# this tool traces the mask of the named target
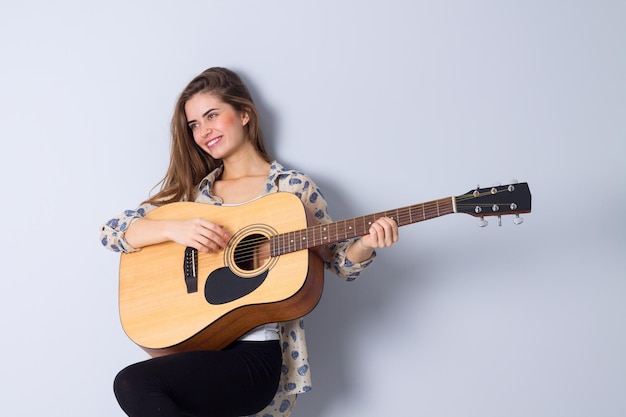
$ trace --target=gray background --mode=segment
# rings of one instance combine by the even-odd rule
[[[108,218],[139,203],[166,171],[169,148],[168,126],[177,94],[192,77],[211,65],[227,66],[240,72],[248,82],[261,109],[269,146],[277,160],[310,174],[322,188],[336,220],[463,193],[475,187],[516,179],[530,183],[534,206],[522,226],[514,226],[510,216],[481,230],[472,216],[455,215],[401,228],[401,240],[393,249],[380,250],[377,262],[358,282],[346,283],[328,274],[324,298],[307,320],[314,390],[300,398],[294,417],[394,416],[623,416],[626,411],[625,197],[626,67],[625,1],[315,1],[96,1],[3,1],[0,7],[0,129],[3,145],[0,168],[3,181],[0,324],[2,329],[2,414],[14,416],[122,416],[111,391],[112,378],[121,367],[147,356],[123,335],[117,315],[118,256],[99,247],[99,226]]]

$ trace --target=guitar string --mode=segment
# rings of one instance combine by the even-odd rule
[[[314,226],[310,228],[285,233],[268,237],[264,236],[257,238],[247,240],[236,247],[243,252],[245,256],[237,257],[238,262],[245,262],[252,261],[256,255],[255,250],[260,244],[274,240],[282,236],[289,242],[278,243],[279,251],[279,255],[281,254],[323,245],[323,243],[317,244],[315,242],[309,247],[309,243],[301,244],[287,237],[290,234],[297,236],[308,235],[309,230],[315,235],[315,229],[320,229],[329,224]],[[397,217],[405,220],[407,216],[411,218],[411,211],[423,211],[424,215],[426,219],[434,218],[440,215],[436,207],[422,208],[420,204],[415,206],[395,210],[391,210],[397,213]],[[336,222],[337,228],[337,234],[342,235],[346,234],[345,224],[354,221],[354,219],[347,220]],[[329,243],[333,243],[346,239],[336,239]],[[324,236],[322,232],[319,232],[320,236]],[[484,206],[489,206],[492,204],[484,204]],[[294,249],[290,250],[293,245]],[[472,207],[476,205],[472,203]],[[272,251],[270,247],[270,255]]]
[[[269,236],[261,236],[257,238],[249,239],[237,246],[237,249],[244,252],[244,256],[237,257],[236,261],[243,262],[251,262],[257,255],[254,250],[260,245],[266,242],[270,243],[276,243],[276,239],[290,235],[299,236],[308,236],[310,231],[315,236],[317,230],[320,236],[320,243],[309,244],[310,239],[306,239],[306,243],[296,242],[292,239],[287,242],[278,243],[278,255],[323,245],[324,235],[322,231],[316,229],[321,229],[330,225],[336,225],[336,235],[347,235],[346,223],[354,223],[358,220],[363,220],[369,217],[374,217],[378,215],[385,215],[388,213],[396,213],[398,219],[412,218],[412,212],[422,212],[422,220],[434,218],[441,216],[438,203],[443,202],[447,202],[448,198],[443,199],[387,211],[337,222],[312,226],[308,228]],[[496,203],[476,203],[468,204],[467,201],[475,200],[485,196],[500,194],[509,190],[498,190],[495,194],[490,192],[481,193],[478,197],[471,194],[467,194],[456,197],[457,206],[470,207],[489,207]],[[346,239],[332,239],[328,244],[334,243],[356,237],[361,235],[356,235]],[[496,215],[499,214],[495,212],[484,215]],[[401,224],[409,224],[414,222],[405,223],[401,221]],[[271,258],[272,248],[269,250]],[[295,249],[291,250],[292,245]]]
[[[406,220],[411,217],[411,211],[415,211],[419,206],[419,211],[424,212],[427,218],[438,217],[438,212],[437,207],[430,207],[423,211],[421,205],[415,205],[372,215],[325,224],[318,225],[303,229],[271,236],[270,237],[262,236],[245,240],[245,242],[237,245],[237,249],[244,252],[244,256],[237,257],[236,261],[243,262],[250,262],[256,257],[255,250],[260,244],[274,240],[282,237],[289,240],[288,242],[278,243],[279,251],[279,255],[304,249],[311,247],[322,246],[325,234],[320,230],[331,224],[336,226],[335,230],[337,235],[344,235],[348,234],[346,223],[353,223],[357,220],[362,220],[368,217],[374,217],[392,212],[396,213],[398,218]],[[287,237],[291,234],[295,236],[308,236],[310,231],[314,236],[318,233],[320,244],[316,243],[314,237],[314,243],[310,244],[310,238],[303,244]],[[326,244],[334,243],[341,241],[360,236],[359,234],[345,239],[331,239],[332,241]],[[291,246],[296,249],[290,250]],[[270,253],[272,252],[270,247]]]

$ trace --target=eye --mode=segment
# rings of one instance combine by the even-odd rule
[[[210,120],[215,118],[216,116],[217,118],[217,114],[215,113],[209,113],[211,114],[207,115],[207,118]]]
[[[198,127],[198,123],[190,123],[192,124],[188,124],[188,126],[192,131],[196,129]]]

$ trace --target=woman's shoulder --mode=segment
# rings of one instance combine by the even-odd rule
[[[313,182],[312,178],[300,170],[291,168],[287,168],[277,161],[272,161],[270,168],[270,180],[286,181],[308,181],[311,183]]]
[[[286,168],[277,162],[273,162],[271,166],[270,182],[267,191],[268,193],[277,191],[286,192],[290,192],[298,196],[305,203],[315,206],[315,212],[319,210],[324,211],[326,204],[322,193],[315,182],[306,174],[299,170]]]

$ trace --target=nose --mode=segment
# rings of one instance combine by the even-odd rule
[[[202,128],[202,134],[201,132],[202,137],[206,138],[212,130],[210,126],[206,125]]]

